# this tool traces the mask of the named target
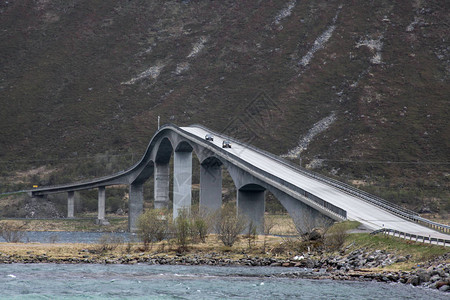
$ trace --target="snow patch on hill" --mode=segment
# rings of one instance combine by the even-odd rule
[[[161,63],[159,64],[158,64],[149,68],[135,77],[128,81],[120,83],[126,85],[131,85],[135,83],[140,80],[150,77],[153,79],[156,79],[159,75],[161,71],[165,66],[166,65]]]
[[[331,26],[327,28],[327,30],[320,35],[315,41],[313,47],[309,50],[307,54],[303,56],[299,63],[299,65],[303,66],[307,66],[310,62],[316,52],[324,47],[324,44],[329,40],[332,35],[332,34],[336,27],[335,25],[331,25]]]
[[[369,39],[367,38],[363,40],[361,40],[357,43],[356,48],[360,48],[361,46],[365,46],[369,48],[374,54],[370,60],[371,64],[381,64],[382,62],[381,56],[381,52],[383,45],[383,41],[382,43],[383,36],[381,36],[377,39]]]
[[[315,136],[329,128],[330,125],[335,122],[336,118],[335,112],[332,112],[330,115],[322,119],[313,125],[313,126],[299,141],[298,146],[291,150],[286,154],[282,155],[282,157],[291,158],[297,158],[302,152],[306,150],[308,146],[314,138]]]
[[[416,16],[415,15],[414,21],[409,24],[406,29],[407,32],[412,32],[417,24],[422,20]]]
[[[187,57],[188,58],[192,58],[196,56],[202,51],[205,46],[206,41],[207,43],[207,38],[203,36],[202,36],[198,42],[194,44],[191,51]]]
[[[277,25],[280,24],[281,20],[291,15],[293,9],[296,5],[297,1],[295,0],[291,0],[293,1],[289,1],[286,7],[279,12],[275,18],[274,22],[273,23]]]
[[[176,75],[179,75],[188,70],[189,70],[190,66],[191,65],[187,62],[184,62],[177,64],[175,72]]]
[[[315,41],[313,45],[306,55],[304,55],[298,64],[304,67],[308,65],[316,52],[324,48],[324,46],[331,37],[336,27],[336,25],[335,24],[339,14],[342,7],[342,5],[340,5],[332,21],[332,25],[329,26]]]

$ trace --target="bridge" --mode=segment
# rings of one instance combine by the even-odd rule
[[[270,191],[286,209],[290,215],[306,220],[310,223],[299,226],[313,226],[322,224],[324,220],[353,220],[358,221],[370,230],[399,232],[412,239],[440,243],[450,243],[450,226],[441,224],[422,218],[417,214],[341,182],[309,171],[267,152],[198,125],[182,127],[169,124],[161,127],[152,138],[146,151],[141,160],[128,169],[112,175],[83,182],[38,188],[27,191],[31,197],[42,197],[49,194],[68,193],[68,217],[74,217],[74,191],[90,189],[98,189],[98,223],[105,222],[105,187],[116,185],[129,185],[129,230],[135,232],[137,219],[143,210],[143,184],[152,176],[154,181],[154,208],[167,208],[169,203],[170,161],[173,154],[173,212],[175,218],[179,210],[191,207],[192,169],[192,153],[195,153],[200,162],[200,192],[199,203],[201,207],[214,211],[222,206],[222,168],[226,168],[232,178],[237,190],[237,206],[239,212],[245,214],[257,225],[262,225],[265,208],[265,191]],[[231,148],[221,148],[224,140],[231,141]],[[213,135],[213,140],[205,140],[207,134]]]

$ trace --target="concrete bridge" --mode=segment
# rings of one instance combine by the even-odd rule
[[[340,182],[314,173],[294,165],[276,156],[198,125],[186,127],[178,127],[174,125],[165,125],[155,133],[142,159],[129,169],[112,175],[83,182],[29,190],[30,197],[40,197],[50,194],[67,192],[68,196],[68,217],[74,217],[74,191],[98,188],[98,222],[105,222],[105,187],[115,185],[129,185],[129,231],[135,231],[137,218],[143,211],[143,184],[152,176],[154,181],[154,208],[167,208],[169,203],[170,161],[173,154],[173,212],[175,218],[180,209],[189,208],[191,204],[192,172],[192,151],[196,154],[200,162],[200,206],[213,211],[221,207],[222,201],[222,168],[226,168],[231,176],[237,189],[237,204],[239,212],[245,214],[257,225],[262,225],[265,207],[265,191],[270,191],[286,209],[291,216],[308,221],[304,226],[314,226],[328,219],[339,221],[348,219],[359,221],[369,229],[376,230],[387,228],[418,236],[450,240],[450,226],[435,223],[420,217],[415,213],[394,205],[384,200]],[[221,148],[224,140],[231,141],[232,148]],[[214,141],[205,140],[206,134],[212,134]]]

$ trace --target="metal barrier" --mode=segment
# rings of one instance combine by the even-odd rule
[[[441,245],[445,247],[449,246],[450,248],[450,240],[445,239],[433,238],[425,236],[419,235],[411,234],[404,232],[399,231],[392,229],[384,228],[372,232],[369,234],[374,235],[380,233],[382,233],[388,235],[392,235],[393,237],[404,238],[402,239],[418,242],[426,243],[427,240],[429,244],[432,244],[433,242],[437,245]]]

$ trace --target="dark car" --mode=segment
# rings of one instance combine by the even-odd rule
[[[222,144],[222,148],[231,148],[231,142],[227,140],[224,140]]]
[[[209,134],[206,134],[205,139],[207,141],[213,141],[214,137],[213,139],[213,135]]]

